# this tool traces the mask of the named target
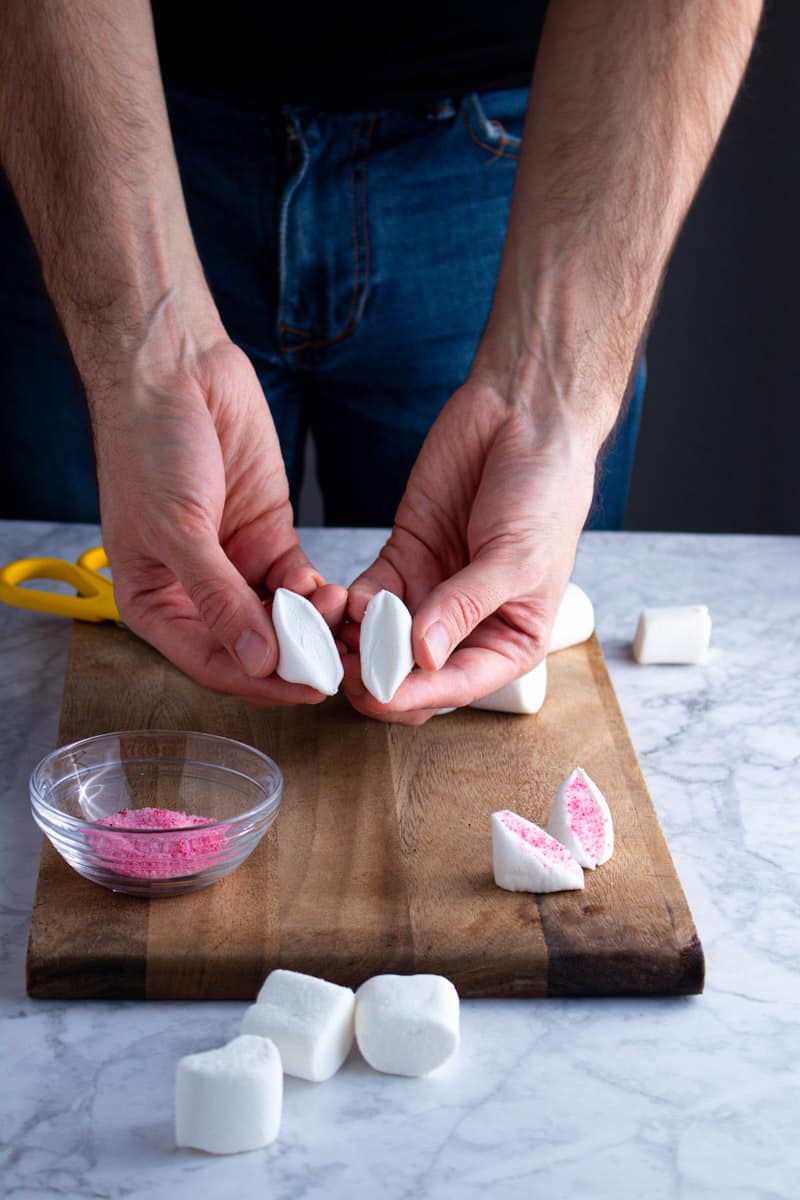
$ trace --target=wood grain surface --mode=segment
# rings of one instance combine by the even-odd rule
[[[702,991],[704,969],[702,949],[595,638],[550,657],[548,701],[532,718],[466,710],[434,719],[419,730],[369,721],[338,697],[318,707],[259,711],[198,687],[127,631],[112,626],[74,624],[59,734],[61,744],[100,732],[141,728],[190,729],[223,734],[259,747],[278,761],[286,778],[279,819],[248,860],[225,880],[191,895],[150,901],[116,894],[82,879],[44,842],[28,948],[28,992],[34,997],[252,1000],[265,974],[276,966],[299,969],[354,987],[376,972],[434,972],[448,975],[463,996],[686,994]],[[540,896],[505,892],[493,885],[489,813],[506,806],[543,825],[559,784],[576,764],[588,770],[608,799],[615,820],[616,852],[608,865],[586,875],[586,890]]]

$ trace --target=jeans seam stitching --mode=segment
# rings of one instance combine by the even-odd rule
[[[361,209],[365,256],[363,284],[360,303],[358,299],[361,272],[359,258],[361,248],[356,211],[356,155],[363,126],[363,117],[359,120],[351,151],[351,206],[353,237],[354,282],[350,308],[344,323],[337,333],[329,338],[308,341],[297,346],[284,348],[283,354],[292,354],[310,349],[324,348],[338,342],[353,333],[362,320],[365,305],[370,269],[369,240],[367,214],[367,156],[377,115],[372,114],[366,134],[362,164],[361,195]]]

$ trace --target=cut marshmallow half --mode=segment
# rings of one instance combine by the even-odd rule
[[[587,593],[575,583],[569,582],[558,610],[552,631],[548,653],[553,653],[585,641],[594,633],[595,622],[593,605]]]
[[[472,708],[516,714],[532,714],[538,712],[545,700],[547,683],[547,675],[546,660],[542,660],[535,668],[485,697],[471,703]]]
[[[228,1154],[257,1149],[274,1141],[279,1131],[282,1107],[283,1075],[280,1055],[275,1045],[265,1037],[239,1036],[221,1048],[186,1056],[179,1061],[176,1072],[175,1127],[177,1146],[191,1147],[215,1154]]]
[[[508,810],[492,813],[492,845],[494,877],[497,885],[505,890],[544,893],[585,888],[582,868],[567,848],[539,826]]]
[[[343,677],[342,662],[332,634],[324,619],[310,601],[298,594],[280,587],[275,591],[272,609],[272,618],[278,640],[280,653],[277,673],[284,681],[307,685],[327,695],[335,695]]]
[[[400,685],[414,667],[414,661],[411,642],[412,615],[401,599],[386,589],[374,594],[367,605],[361,626],[359,644],[362,682],[369,692],[380,702],[385,704],[390,702]]]
[[[285,1073],[314,1082],[326,1081],[337,1072],[347,1057],[353,1043],[355,998],[351,989],[300,972],[278,969],[270,973],[260,991],[256,1002],[246,1010],[241,1026],[241,1033],[270,1038],[279,1048]]]
[[[696,664],[705,657],[710,644],[711,620],[708,609],[705,605],[690,605],[647,608],[640,615],[633,646],[634,659],[641,664]]]
[[[569,850],[577,862],[584,868],[592,869],[608,861],[613,853],[614,845],[614,834],[612,817],[607,803],[599,788],[582,768],[578,767],[569,776],[560,787],[546,826],[547,832]]]

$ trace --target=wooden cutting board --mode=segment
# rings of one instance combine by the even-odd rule
[[[703,952],[642,775],[596,639],[550,657],[548,699],[538,716],[512,716],[467,710],[434,719],[418,730],[361,718],[340,697],[316,707],[257,711],[197,686],[129,632],[111,625],[74,624],[60,726],[60,744],[101,732],[148,727],[210,731],[251,743],[274,757],[285,773],[285,790],[278,820],[250,858],[228,878],[195,894],[152,901],[118,895],[82,879],[44,841],[29,942],[26,979],[31,997],[252,1000],[267,971],[277,966],[313,973],[354,987],[376,972],[436,972],[451,978],[463,996],[541,996],[696,993],[703,989]],[[490,812],[506,806],[543,825],[558,786],[575,764],[585,766],[608,798],[616,826],[616,851],[610,863],[586,875],[586,890],[541,896],[504,892],[494,885],[491,867]]]

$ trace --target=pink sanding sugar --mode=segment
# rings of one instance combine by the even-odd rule
[[[146,808],[131,810],[122,810],[100,819],[97,824],[120,830],[165,831],[162,838],[152,831],[141,835],[106,833],[93,829],[86,830],[86,838],[93,851],[112,869],[131,878],[162,879],[189,875],[203,869],[224,848],[227,826],[219,826],[202,833],[187,832],[187,827],[214,825],[214,819],[166,809]]]
[[[567,789],[565,796],[565,804],[570,828],[590,858],[597,860],[601,857],[605,846],[605,818],[585,780],[578,775]]]
[[[570,863],[574,860],[570,852],[558,841],[538,826],[521,818],[509,810],[504,810],[499,817],[506,828],[538,852],[544,867],[549,867],[551,863]]]

